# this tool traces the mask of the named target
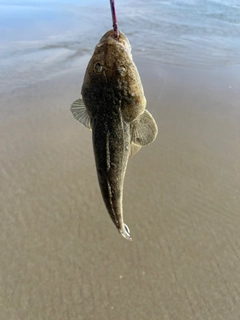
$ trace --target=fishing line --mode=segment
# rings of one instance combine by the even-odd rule
[[[112,16],[112,20],[113,24],[114,35],[115,39],[118,39],[119,35],[118,27],[117,22],[117,20],[116,13],[114,0],[110,0],[110,4]]]

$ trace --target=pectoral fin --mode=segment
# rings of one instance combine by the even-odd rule
[[[129,159],[130,158],[131,158],[140,150],[142,146],[140,145],[134,144],[136,143],[131,142],[130,149]]]
[[[72,104],[70,108],[70,110],[72,113],[75,119],[86,127],[90,129],[91,129],[91,119],[89,115],[82,99],[76,99]]]
[[[142,146],[148,145],[154,141],[157,135],[158,131],[157,125],[154,119],[150,113],[149,113],[146,109],[143,114],[142,114],[136,119],[131,123],[131,145],[130,158],[134,155],[140,150]]]

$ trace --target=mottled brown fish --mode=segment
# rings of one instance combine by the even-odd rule
[[[99,183],[103,199],[110,216],[121,235],[127,239],[131,240],[129,228],[124,224],[123,217],[122,205],[124,178],[129,158],[139,151],[141,147],[149,144],[155,140],[158,131],[157,126],[151,114],[145,109],[146,105],[146,101],[142,85],[138,71],[132,59],[130,43],[125,35],[120,31],[117,40],[112,29],[101,38],[87,67],[81,92],[82,99],[75,100],[71,106],[71,111],[75,119],[88,128],[92,130],[92,140]]]

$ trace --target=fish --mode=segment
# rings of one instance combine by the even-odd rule
[[[128,240],[132,240],[128,226],[124,223],[122,206],[124,181],[126,171],[129,158],[136,154],[141,148],[153,142],[156,138],[158,131],[157,125],[153,117],[146,108],[146,100],[140,77],[136,66],[132,58],[130,42],[123,32],[119,31],[118,37],[116,38],[113,30],[109,30],[102,37],[96,47],[86,69],[81,92],[82,97],[73,102],[70,109],[75,119],[83,125],[92,131],[92,141],[98,180],[103,199],[108,212],[114,224],[122,236]]]

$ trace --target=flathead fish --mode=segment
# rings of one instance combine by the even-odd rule
[[[129,229],[123,219],[122,201],[124,180],[128,159],[139,151],[141,147],[149,144],[155,140],[158,131],[156,123],[152,116],[146,109],[146,101],[142,85],[138,71],[132,59],[130,43],[125,35],[120,31],[118,38],[115,38],[113,30],[110,30],[102,37],[96,47],[87,67],[81,91],[82,98],[73,102],[70,109],[75,119],[88,128],[92,130],[92,140],[98,179],[103,199],[109,214],[112,220],[122,236],[127,239],[131,240]]]

